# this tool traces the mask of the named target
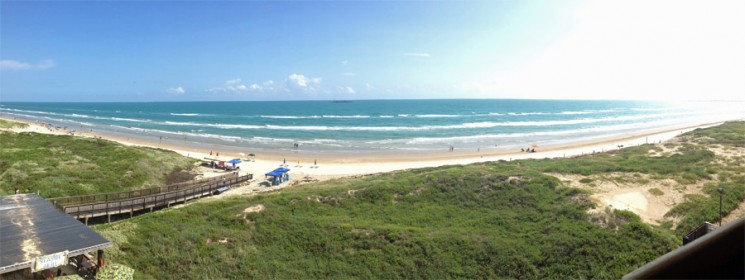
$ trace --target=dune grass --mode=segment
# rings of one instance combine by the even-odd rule
[[[174,152],[158,149],[124,146],[114,142],[101,139],[31,133],[20,133],[0,132],[0,142],[3,146],[0,150],[0,195],[12,194],[17,186],[23,192],[39,192],[44,198],[102,193],[129,190],[163,185],[167,174],[192,167],[193,160],[181,156]]]
[[[276,194],[192,204],[184,208],[140,216],[126,222],[137,226],[127,226],[126,240],[109,253],[110,260],[138,268],[138,276],[144,278],[254,278],[304,279],[353,278],[387,279],[396,278],[606,278],[616,278],[674,248],[677,241],[642,223],[636,215],[623,211],[616,212],[619,225],[614,229],[598,226],[590,222],[585,211],[592,206],[585,193],[577,189],[560,188],[558,179],[508,164],[486,164],[423,169],[380,175],[361,179],[328,181]],[[115,223],[93,227],[105,236],[112,236],[121,240],[121,227]],[[266,207],[262,212],[244,213],[244,209],[258,205]]]
[[[745,147],[745,121],[730,121],[718,126],[695,130],[686,134],[690,138],[699,143],[710,145],[715,144],[736,147]]]
[[[28,127],[28,124],[20,122],[13,121],[2,119],[0,119],[0,129],[8,129],[17,127],[20,128],[24,128]]]
[[[723,160],[707,149],[707,144],[736,145],[728,142],[745,133],[745,126],[727,123],[726,130],[737,129],[738,133],[720,133],[714,128],[685,135],[691,142],[669,144],[677,152],[653,157],[648,152],[660,150],[657,146],[647,145],[571,159],[529,160],[408,170],[354,179],[350,178],[310,184],[273,194],[231,198],[207,203],[199,202],[184,207],[139,216],[129,220],[93,227],[116,244],[109,254],[110,260],[137,268],[137,278],[177,279],[185,277],[199,279],[230,278],[279,278],[283,279],[356,278],[388,279],[393,278],[617,278],[680,245],[681,235],[704,221],[716,221],[714,201],[718,202],[717,187],[725,187],[725,214],[744,199],[743,168],[740,157]],[[673,233],[669,221],[662,227],[650,227],[629,211],[611,211],[589,215],[586,210],[595,207],[584,191],[560,186],[560,182],[544,172],[590,175],[611,172],[649,173],[651,180],[672,178],[683,184],[709,180],[705,195],[691,196],[668,214],[683,220]],[[243,210],[262,205],[264,211],[247,213]]]

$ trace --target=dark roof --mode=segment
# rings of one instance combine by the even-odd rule
[[[720,228],[714,230],[691,242],[648,263],[623,277],[625,279],[745,279],[745,271],[742,266],[745,261],[745,216]]]
[[[74,256],[112,246],[110,242],[88,227],[74,218],[62,213],[49,202],[36,194],[19,194],[21,195],[0,196],[0,274],[33,266],[33,261],[36,257],[69,251],[69,256]]]

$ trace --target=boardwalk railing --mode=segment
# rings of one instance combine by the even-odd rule
[[[171,204],[182,202],[192,199],[214,194],[221,187],[234,185],[251,180],[253,176],[251,174],[243,176],[233,176],[224,182],[221,180],[212,180],[198,186],[192,188],[175,190],[166,192],[122,199],[113,199],[108,201],[73,205],[57,205],[63,212],[76,218],[88,220],[88,218],[106,216],[111,217],[111,215],[126,213],[132,214],[137,211],[162,207],[170,207]],[[109,198],[114,197],[118,196],[109,196]]]
[[[68,205],[77,205],[94,203],[136,198],[141,197],[187,189],[191,189],[196,187],[213,183],[218,183],[222,182],[223,178],[228,179],[238,178],[238,173],[232,173],[218,177],[214,177],[168,185],[169,186],[157,187],[121,192],[107,193],[91,195],[73,196],[67,197],[51,198],[47,200],[60,209]]]

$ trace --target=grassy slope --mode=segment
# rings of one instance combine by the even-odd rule
[[[589,222],[585,210],[592,206],[581,190],[558,187],[559,181],[541,172],[575,173],[588,175],[609,172],[637,172],[650,174],[652,178],[671,178],[683,184],[714,177],[719,180],[706,188],[726,186],[725,212],[743,198],[743,157],[724,160],[697,144],[736,146],[745,140],[745,123],[737,122],[706,130],[698,130],[690,134],[693,140],[678,147],[679,153],[653,157],[646,156],[653,145],[626,149],[619,152],[572,159],[534,160],[433,168],[405,171],[357,179],[336,180],[307,185],[280,193],[194,204],[180,209],[165,210],[94,228],[117,245],[107,253],[110,261],[137,268],[138,278],[251,278],[494,278],[498,277],[565,278],[617,278],[679,245],[680,235],[642,224],[636,215],[623,211],[609,213],[607,228]],[[711,221],[710,204],[719,197],[697,196],[701,201],[691,200],[676,207],[671,213],[682,217],[681,232],[705,219]],[[267,208],[263,212],[244,214],[244,209],[260,204]]]
[[[634,215],[627,212],[617,212],[618,229],[603,228],[589,223],[585,211],[590,206],[581,190],[557,188],[558,180],[512,163],[447,167],[400,172],[356,180],[330,181],[273,195],[229,199],[211,203],[197,203],[184,208],[140,216],[128,221],[94,227],[120,245],[109,253],[110,261],[126,263],[145,275],[161,278],[188,276],[198,278],[335,278],[358,277],[382,279],[397,278],[486,278],[505,277],[618,278],[630,270],[674,248],[675,242],[645,225]],[[243,209],[260,204],[267,208],[262,212],[243,215]],[[225,245],[214,241],[227,239]]]
[[[20,133],[0,132],[0,142],[3,146],[0,150],[0,195],[12,194],[16,187],[33,192],[39,191],[43,197],[54,197],[101,193],[143,188],[150,186],[163,185],[166,175],[174,171],[189,168],[192,161],[173,152],[159,149],[127,147],[111,141],[98,139],[31,133]]]
[[[667,148],[676,149],[676,153],[660,157],[651,157],[647,155],[649,150],[661,150],[651,144],[628,148],[618,151],[571,159],[558,159],[539,161],[529,161],[524,163],[541,171],[587,175],[600,174],[611,172],[634,172],[648,174],[657,179],[670,178],[683,185],[696,183],[700,180],[713,180],[715,175],[717,179],[705,185],[704,191],[707,195],[686,194],[686,201],[677,205],[665,215],[670,218],[681,217],[680,223],[675,227],[675,234],[681,237],[706,221],[714,222],[719,220],[719,195],[716,189],[721,188],[725,190],[723,197],[723,211],[725,215],[735,209],[745,198],[745,157],[739,156],[727,157],[717,157],[708,147],[718,147],[729,149],[745,147],[745,122],[729,122],[716,127],[695,130],[683,136],[683,141],[677,144],[673,143],[666,144]]]
[[[724,217],[745,200],[745,156],[720,157],[712,169],[718,178],[718,182],[705,185],[704,192],[708,195],[686,195],[686,202],[677,205],[665,215],[671,217],[681,217],[681,221],[676,230],[677,234],[681,235],[685,234],[705,221],[715,222],[719,220],[719,194],[716,190],[720,188],[724,190],[722,197],[722,211]],[[728,150],[735,148],[745,148],[745,122],[729,122],[717,127],[696,130],[688,134],[691,143],[707,146],[716,146]]]
[[[17,127],[20,128],[24,128],[28,127],[28,124],[20,122],[6,120],[4,119],[0,119],[0,128],[6,129],[11,128]]]

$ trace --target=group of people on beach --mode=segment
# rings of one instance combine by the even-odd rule
[[[526,152],[533,153],[537,152],[535,150],[535,148],[526,148],[528,149],[521,148],[521,152]]]

